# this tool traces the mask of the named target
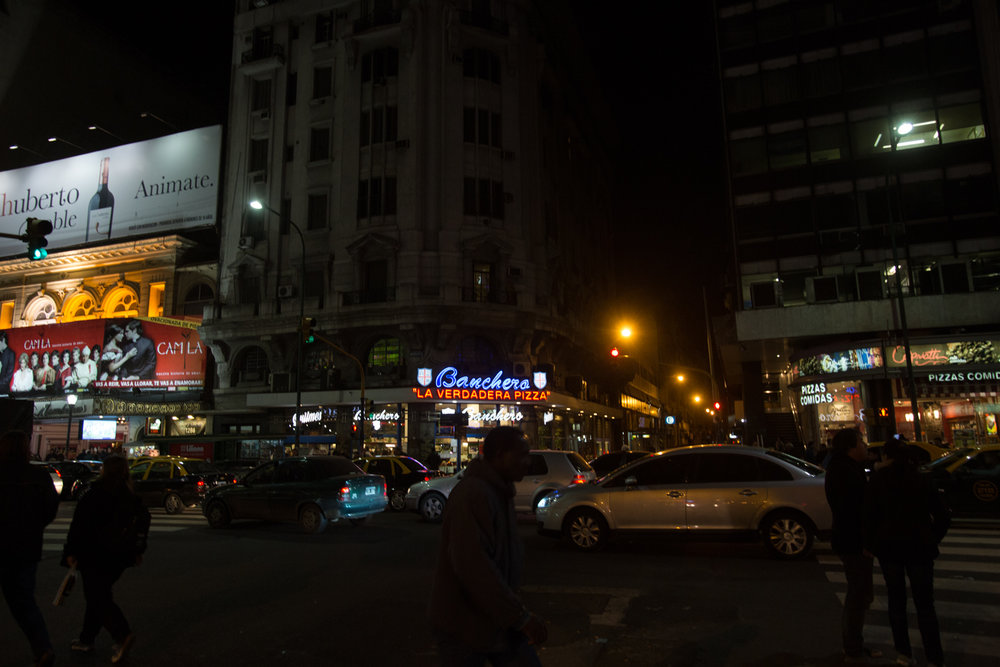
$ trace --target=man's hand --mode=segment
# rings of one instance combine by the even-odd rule
[[[544,621],[534,614],[531,614],[526,624],[522,629],[529,639],[529,643],[536,645],[541,645],[547,640],[548,632]]]

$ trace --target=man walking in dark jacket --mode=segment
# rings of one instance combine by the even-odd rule
[[[35,600],[35,588],[37,564],[41,557],[44,528],[55,518],[59,501],[51,477],[44,466],[30,464],[26,434],[19,432],[9,432],[0,437],[0,587],[12,615],[27,637],[33,651],[36,665],[52,665],[55,657],[45,622]]]
[[[869,657],[878,657],[882,653],[865,648],[863,641],[863,629],[866,612],[873,599],[873,557],[863,546],[863,511],[867,479],[863,463],[867,457],[867,446],[860,432],[854,428],[838,431],[832,439],[831,454],[825,477],[825,491],[833,518],[832,548],[842,560],[848,588],[844,603],[841,626],[843,648],[846,662],[863,662]]]
[[[521,480],[528,470],[530,461],[528,440],[522,432],[512,427],[497,427],[485,437],[481,459],[473,460],[450,495],[444,518],[439,556],[434,576],[429,610],[443,665],[469,667],[480,665],[540,665],[534,646],[543,643],[548,636],[544,621],[526,610],[516,593],[523,567],[523,548],[518,532],[513,502],[515,482]]]

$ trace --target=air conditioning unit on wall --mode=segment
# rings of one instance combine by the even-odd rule
[[[253,249],[255,244],[255,240],[253,236],[244,236],[239,238],[238,247],[245,250]]]
[[[290,285],[279,285],[277,289],[277,294],[278,298],[291,298],[295,296],[295,290],[294,286]]]

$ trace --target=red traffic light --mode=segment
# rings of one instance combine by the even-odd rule
[[[614,358],[618,357],[620,353],[617,347],[612,347],[610,351],[610,355]]]
[[[713,406],[716,411],[719,411],[721,408],[721,404],[719,401],[715,401],[717,402],[714,402]]]

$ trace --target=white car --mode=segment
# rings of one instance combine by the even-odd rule
[[[44,466],[50,475],[57,494],[61,496],[64,487],[62,476],[60,472],[56,468],[49,464],[38,461],[31,461],[32,465]]]
[[[514,508],[519,512],[534,511],[542,499],[567,486],[586,484],[596,478],[594,471],[586,461],[576,452],[555,450],[531,450],[531,469],[521,482],[515,484]],[[415,484],[409,487],[406,497],[406,509],[420,513],[426,521],[436,522],[441,521],[448,495],[464,474],[460,472],[455,475],[433,479]]]
[[[760,538],[774,557],[795,558],[804,556],[811,550],[815,537],[830,532],[833,520],[824,492],[824,469],[782,452],[739,446],[703,445],[668,450],[651,455],[613,472],[595,484],[568,488],[542,501],[536,512],[539,534],[564,538],[580,550],[591,551],[601,548],[612,534],[656,532],[691,536],[719,534],[725,535],[742,534]]]

